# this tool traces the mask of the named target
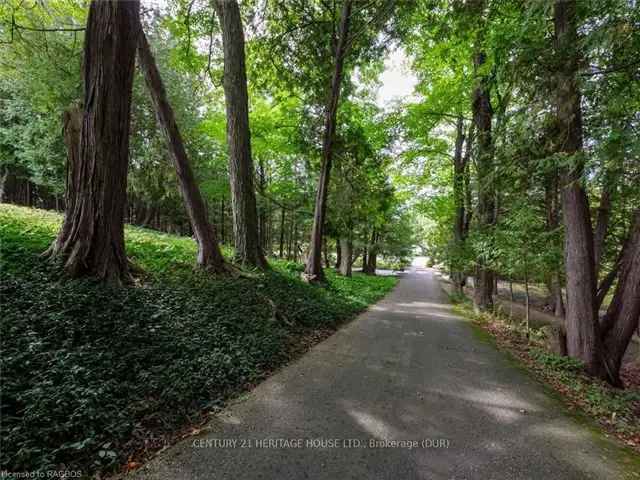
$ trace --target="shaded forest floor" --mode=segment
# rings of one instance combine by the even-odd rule
[[[40,255],[54,238],[62,217],[50,212],[0,204],[0,283],[2,356],[0,366],[2,390],[1,468],[15,471],[63,469],[81,470],[83,474],[137,466],[138,461],[194,430],[233,397],[246,390],[326,336],[389,291],[398,280],[394,277],[374,277],[356,274],[350,280],[328,272],[328,287],[322,288],[308,285],[299,280],[300,264],[271,260],[272,271],[238,278],[214,278],[193,270],[196,247],[193,240],[135,227],[126,227],[127,254],[144,272],[134,287],[110,287],[87,280],[62,279],[59,266],[46,261]]]

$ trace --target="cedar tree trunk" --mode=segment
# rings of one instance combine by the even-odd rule
[[[227,130],[227,140],[229,151],[229,169],[233,217],[236,260],[242,264],[265,269],[267,263],[260,245],[258,219],[254,186],[254,170],[251,151],[249,121],[247,81],[245,63],[245,43],[240,11],[236,0],[216,0],[215,6],[222,30],[224,57],[224,79],[223,83],[226,102]]]
[[[558,63],[556,101],[559,136],[558,152],[570,156],[574,156],[574,165],[563,172],[562,207],[565,232],[565,263],[567,283],[567,299],[565,323],[567,338],[567,351],[569,356],[582,360],[585,364],[587,371],[593,375],[603,376],[603,367],[596,301],[596,281],[594,263],[593,233],[587,196],[581,184],[583,173],[583,163],[580,157],[583,148],[580,94],[577,82],[578,61],[576,15],[576,0],[556,0],[554,11],[555,35],[555,45]]]
[[[65,225],[60,231],[50,253],[64,260],[66,271],[72,276],[91,276],[114,283],[130,280],[124,244],[124,221],[129,153],[130,112],[138,28],[139,1],[102,0],[91,2],[85,35],[83,73],[84,87],[84,108],[81,132],[77,190],[73,207],[67,211]]]
[[[348,277],[352,277],[352,243],[351,239],[345,237],[341,237],[339,241],[340,245],[341,254],[340,259],[341,261],[339,270],[340,274]]]

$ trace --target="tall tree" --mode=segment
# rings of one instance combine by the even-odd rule
[[[463,117],[459,116],[456,123],[456,136],[453,160],[453,195],[455,214],[453,230],[454,252],[459,252],[462,248],[465,235],[465,190],[464,179],[466,167],[466,155],[463,155],[463,146],[465,142],[464,125]],[[456,292],[461,295],[463,294],[464,282],[464,273],[457,265],[452,268],[451,276]]]
[[[475,41],[473,63],[476,76],[476,84],[473,94],[472,104],[473,118],[476,129],[478,149],[477,153],[478,213],[478,222],[480,230],[488,234],[495,221],[492,126],[493,113],[490,96],[489,76],[486,70],[486,53],[483,46],[484,38],[484,16],[485,0],[473,0],[470,4],[471,14],[478,19],[479,25]],[[477,261],[474,289],[474,307],[477,311],[490,310],[493,306],[493,297],[494,276],[484,253]]]
[[[140,24],[140,32],[138,40],[138,57],[155,110],[158,122],[166,138],[172,160],[176,170],[180,189],[198,246],[197,263],[201,267],[219,274],[228,270],[218,244],[218,240],[214,227],[208,220],[206,207],[193,173],[175,117],[172,107],[169,103],[166,91],[146,37]]]
[[[215,7],[222,29],[224,57],[224,78],[223,82],[226,102],[227,128],[227,139],[229,151],[229,164],[236,258],[239,263],[262,268],[266,267],[267,263],[260,244],[259,225],[254,187],[254,170],[251,150],[248,103],[247,80],[245,62],[245,43],[240,11],[236,0],[216,0]]]
[[[316,200],[308,256],[304,273],[304,278],[310,282],[321,282],[325,279],[322,265],[322,239],[327,207],[327,202],[331,169],[333,156],[334,139],[336,128],[336,121],[343,75],[344,63],[348,48],[349,27],[351,19],[352,0],[344,0],[340,19],[340,23],[334,58],[334,67],[328,103],[325,110],[322,150],[322,163],[316,196]]]
[[[587,196],[582,184],[584,167],[582,117],[580,104],[581,96],[577,81],[578,75],[579,59],[576,11],[576,2],[572,0],[557,0],[554,5],[555,49],[557,57],[556,86],[556,111],[559,131],[557,150],[571,159],[571,166],[563,171],[562,205],[565,234],[565,263],[567,283],[566,328],[568,354],[583,361],[591,374],[602,375],[603,369],[598,323],[598,314],[596,302],[596,281],[594,263],[593,233]]]
[[[64,259],[66,271],[73,276],[91,275],[106,281],[118,283],[129,279],[129,270],[124,244],[124,220],[129,153],[130,112],[138,28],[139,1],[93,0],[90,5],[84,44],[84,108],[80,142],[77,191],[73,209],[66,212],[64,223],[50,251],[51,255]]]

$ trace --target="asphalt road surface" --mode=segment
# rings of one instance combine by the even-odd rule
[[[541,385],[509,362],[496,348],[475,336],[469,323],[453,314],[445,296],[431,270],[416,266],[406,273],[392,293],[344,328],[234,403],[212,421],[204,433],[189,438],[167,450],[127,478],[146,479],[205,479],[209,480],[282,479],[364,479],[577,479],[610,479],[635,478],[623,464],[621,450],[569,416],[557,401],[547,396]]]

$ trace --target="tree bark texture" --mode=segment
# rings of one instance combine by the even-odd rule
[[[614,379],[613,383],[621,385],[619,372],[623,357],[635,330],[637,329],[640,316],[640,209],[637,209],[634,214],[630,236],[627,243],[621,263],[621,269],[613,298],[602,321],[602,330],[606,349],[607,365]]]
[[[64,259],[66,271],[72,276],[90,276],[116,283],[129,280],[129,271],[124,244],[124,221],[129,152],[130,112],[138,29],[139,1],[104,0],[91,2],[85,35],[83,72],[84,88],[84,108],[81,132],[78,177],[78,190],[75,195],[75,205],[67,213],[69,228],[62,228],[50,254]]]
[[[339,271],[341,275],[349,277],[353,276],[352,275],[352,251],[353,247],[351,239],[345,237],[341,237],[339,241],[340,245],[341,254],[340,259],[341,260],[340,265]]]
[[[79,106],[73,105],[66,110],[63,115],[63,138],[67,152],[65,187],[65,214],[60,232],[46,254],[54,254],[62,249],[61,241],[67,239],[74,223],[71,215],[75,208],[77,194],[80,190],[80,152],[81,132],[83,120],[83,111]]]
[[[339,34],[335,55],[335,62],[328,104],[325,111],[321,169],[316,197],[314,215],[309,248],[309,252],[304,274],[304,278],[310,282],[324,282],[324,275],[321,258],[322,241],[326,212],[329,185],[333,154],[334,139],[336,128],[336,122],[342,81],[344,62],[346,55],[352,4],[352,0],[344,0],[340,21]]]
[[[267,267],[267,263],[260,245],[258,219],[254,186],[254,169],[251,151],[249,121],[247,81],[245,62],[245,42],[239,7],[236,0],[216,0],[215,6],[222,30],[224,57],[224,78],[223,82],[226,104],[227,128],[227,139],[229,151],[229,170],[233,216],[235,247],[235,257],[239,263],[261,268]]]

